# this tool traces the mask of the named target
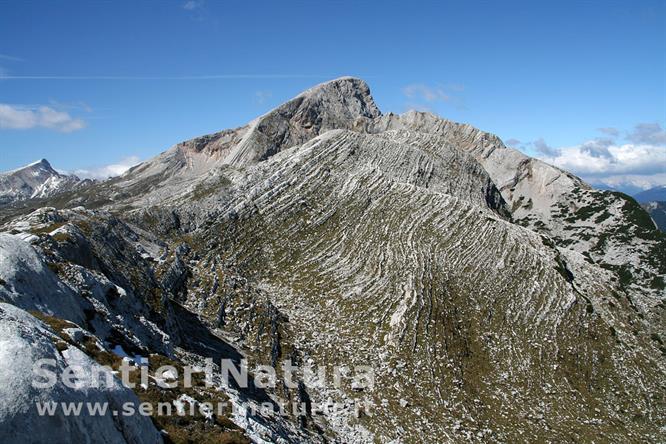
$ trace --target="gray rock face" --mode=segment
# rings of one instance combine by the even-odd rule
[[[0,277],[2,281],[0,288],[0,301],[13,304],[27,310],[39,310],[81,324],[85,318],[83,311],[74,292],[60,281],[53,272],[46,264],[43,258],[30,244],[16,236],[5,233],[0,233]]]
[[[507,204],[514,222],[550,237],[560,246],[584,254],[588,261],[599,264],[616,272],[618,280],[623,281],[647,316],[660,316],[658,307],[666,292],[662,283],[666,277],[666,258],[663,253],[666,248],[666,240],[654,233],[654,226],[633,199],[621,193],[595,190],[578,178],[567,172],[505,146],[499,138],[466,124],[460,124],[426,113],[412,111],[399,116],[391,114],[372,120],[364,130],[371,133],[396,132],[406,134],[426,134],[439,139],[440,145],[448,144],[472,155],[487,173]]]
[[[0,394],[0,441],[7,443],[78,443],[139,444],[162,443],[162,438],[148,417],[137,415],[128,416],[111,414],[113,410],[121,412],[125,402],[137,409],[139,401],[133,392],[114,379],[110,388],[101,383],[99,388],[94,387],[91,380],[94,369],[100,367],[82,352],[73,347],[59,352],[54,343],[57,339],[56,335],[34,317],[12,305],[0,303]],[[59,380],[51,389],[33,388],[33,366],[39,359],[54,359],[55,367],[47,366],[48,370],[60,375],[66,366],[80,366],[85,377],[79,380],[80,388],[69,388]],[[68,403],[79,403],[83,406],[81,415],[66,415],[60,407],[51,415],[39,415],[37,404]],[[108,410],[104,415],[88,413],[85,403],[97,403],[108,406]]]
[[[53,196],[63,191],[72,189],[82,182],[79,178],[73,175],[67,175],[59,173],[53,169],[46,159],[41,160],[16,170],[0,174],[0,206],[6,205],[17,201],[36,198],[45,198]]]
[[[75,211],[59,212],[54,209],[39,209],[11,230],[24,229],[17,235],[0,232],[0,300],[29,311],[35,310],[86,326],[104,339],[112,333],[124,338],[124,346],[136,349],[145,348],[170,355],[173,345],[168,336],[153,323],[164,324],[166,320],[152,313],[150,305],[156,283],[151,271],[126,238],[136,234],[113,218],[100,226],[86,223],[88,213]],[[28,233],[44,231],[43,237]],[[85,235],[79,225],[89,230]]]
[[[328,82],[306,91],[283,105],[250,123],[248,130],[239,144],[231,150],[226,162],[239,166],[252,164],[265,159],[284,149],[303,143],[329,130],[338,129],[353,129],[361,125],[364,120],[375,118],[381,114],[370,94],[370,90],[366,83],[359,79],[347,77]]]
[[[180,257],[176,254],[176,258],[166,271],[162,279],[161,286],[166,291],[173,296],[177,296],[183,289],[189,272],[185,264]]]
[[[515,150],[506,147],[498,137],[475,128],[470,125],[453,122],[428,113],[411,111],[399,116],[389,115],[373,121],[368,130],[372,132],[382,132],[390,129],[429,134],[440,139],[441,143],[451,144],[459,149],[470,153],[485,169],[511,208],[513,216],[517,219],[530,215],[542,220],[547,217],[552,205],[565,193],[576,187],[590,188],[579,179],[559,169],[527,156]]]

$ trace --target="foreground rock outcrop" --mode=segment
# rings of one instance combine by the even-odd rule
[[[98,388],[90,381],[79,379],[77,388],[70,388],[59,380],[50,388],[37,388],[33,386],[32,367],[42,359],[53,360],[56,365],[44,367],[60,375],[66,367],[79,366],[90,376],[99,365],[79,349],[67,346],[59,348],[60,338],[46,325],[26,312],[12,305],[0,303],[0,395],[2,402],[0,406],[0,441],[8,443],[20,442],[27,443],[107,443],[111,444],[138,443],[162,443],[162,437],[149,418],[141,415],[112,415],[112,408],[122,412],[122,407],[130,405],[138,410],[139,400],[133,392],[115,380],[111,387],[100,383]],[[81,414],[66,414],[61,410],[56,410],[54,415],[43,415],[38,410],[56,403],[71,403],[75,406],[81,406]],[[95,403],[109,406],[109,410],[103,413],[88,411],[87,406]],[[39,379],[45,384],[47,379]]]

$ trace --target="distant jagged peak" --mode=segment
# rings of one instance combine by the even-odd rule
[[[46,159],[43,158],[39,160],[14,170],[0,174],[0,207],[17,201],[34,198],[40,198],[49,197],[72,188],[82,182],[77,176],[61,173],[54,169]]]
[[[0,175],[4,176],[22,172],[23,171],[36,171],[41,170],[51,172],[55,174],[59,174],[51,165],[47,159],[43,158],[13,170],[8,171],[0,173]]]
[[[43,158],[39,160],[31,163],[26,166],[25,168],[34,167],[42,167],[52,169],[52,167],[48,160],[44,158]]]

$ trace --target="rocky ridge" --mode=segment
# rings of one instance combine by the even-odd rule
[[[628,196],[594,190],[575,176],[510,149],[491,134],[426,113],[380,114],[363,80],[342,78],[317,86],[245,126],[188,141],[112,180],[5,209],[0,248],[0,301],[75,322],[107,349],[120,345],[141,354],[194,363],[211,356],[245,357],[252,363],[274,364],[284,358],[315,365],[370,365],[377,377],[373,391],[348,385],[245,392],[220,385],[221,392],[238,402],[305,400],[314,408],[304,418],[229,414],[229,418],[254,442],[430,442],[434,440],[500,442],[530,440],[585,441],[663,441],[665,372],[664,239],[645,212]],[[38,285],[45,282],[62,293],[58,298],[47,297]],[[334,411],[317,407],[334,402],[343,407]],[[237,433],[220,424],[215,433]],[[367,415],[355,414],[364,405],[371,406]],[[31,212],[27,208],[42,205],[56,206]]]

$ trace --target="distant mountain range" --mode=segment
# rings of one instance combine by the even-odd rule
[[[69,175],[60,173],[54,169],[46,159],[42,159],[23,167],[0,174],[0,206],[7,205],[17,201],[40,198],[46,198],[51,197],[61,192],[78,188],[79,186],[92,183],[90,179],[83,180],[74,175]]]
[[[640,203],[644,203],[653,202],[657,201],[666,202],[666,186],[659,186],[634,194],[634,198]]]
[[[635,194],[634,197],[650,215],[653,220],[662,232],[666,232],[666,186],[658,186]]]

